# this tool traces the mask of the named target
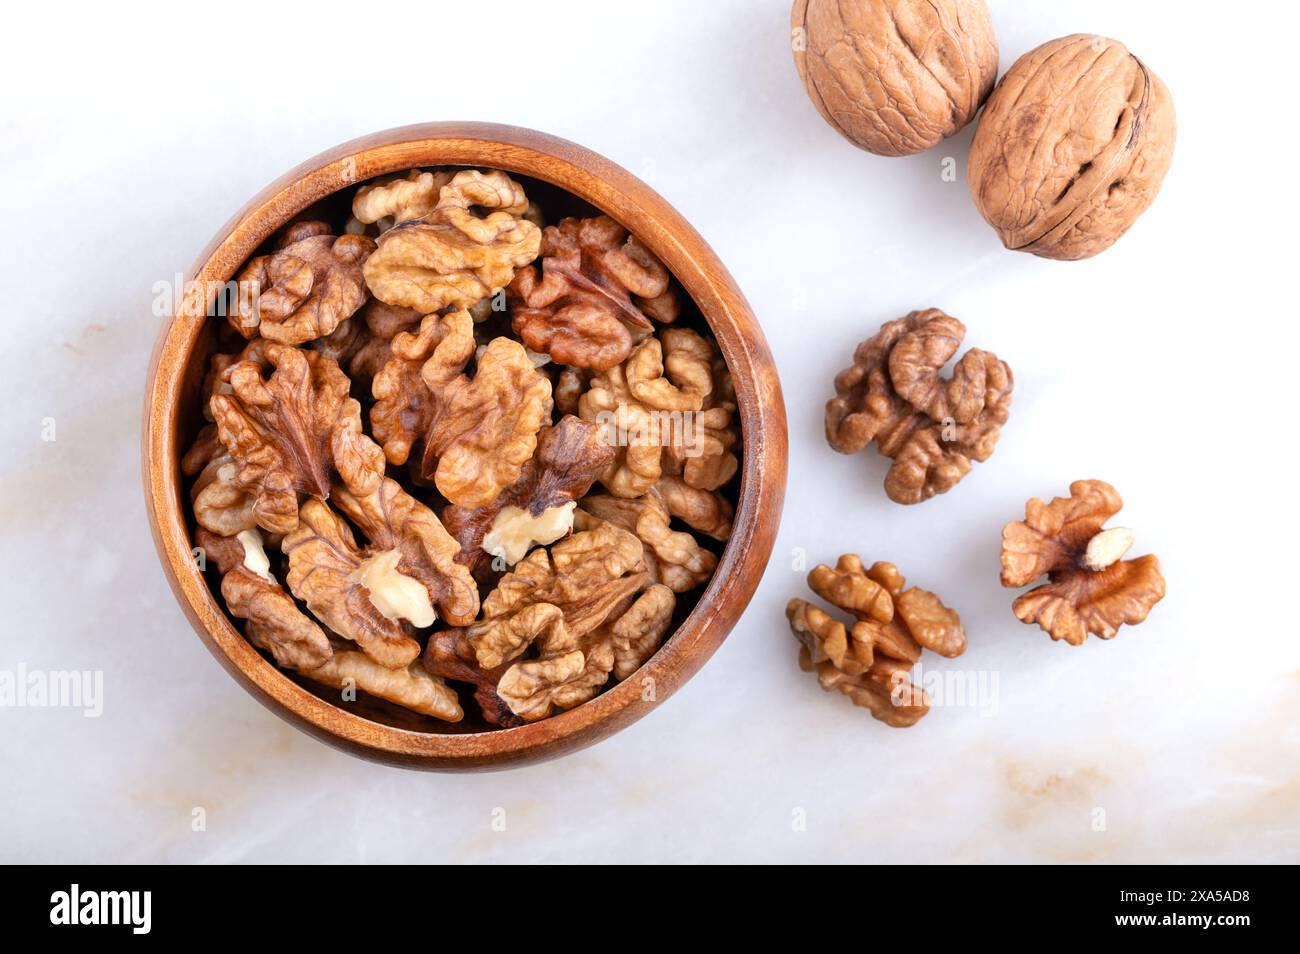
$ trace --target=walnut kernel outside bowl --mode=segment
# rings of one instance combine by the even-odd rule
[[[528,129],[483,123],[445,122],[396,128],[348,142],[303,163],[260,192],[217,233],[186,276],[188,293],[158,335],[146,388],[142,443],[143,476],[149,520],[164,572],[184,612],[207,648],[250,694],[291,724],[330,744],[369,759],[430,770],[498,768],[559,756],[601,740],[643,716],[689,679],[722,643],[750,600],[770,556],[780,516],[786,480],[787,437],[784,405],[773,360],[753,313],[723,265],[697,232],[660,196],[621,167],[573,143]],[[742,429],[742,456],[734,527],[714,574],[695,606],[639,672],[584,704],[535,723],[502,730],[470,731],[456,724],[403,728],[400,717],[342,708],[274,666],[246,641],[212,592],[193,555],[194,543],[179,462],[201,419],[198,394],[213,342],[213,321],[205,317],[218,291],[258,247],[303,209],[373,177],[419,166],[491,167],[531,179],[609,215],[642,240],[673,274],[713,332],[733,377]]]

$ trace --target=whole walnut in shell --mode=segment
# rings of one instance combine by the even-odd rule
[[[993,88],[998,66],[997,42],[985,0],[796,0],[792,10],[792,43],[797,68],[811,100],[828,123],[856,146],[882,156],[900,156],[923,152],[968,124]]]
[[[1171,97],[1161,80],[1118,41],[1092,35],[1074,35],[1051,41],[1022,56],[1005,75],[988,102],[972,144],[968,167],[968,184],[977,207],[1008,249],[1026,251],[1045,258],[1074,260],[1093,256],[1112,245],[1154,200],[1171,161],[1175,138],[1175,115]]]

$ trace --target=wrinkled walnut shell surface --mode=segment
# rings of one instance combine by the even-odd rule
[[[1082,33],[1051,41],[1022,56],[1007,72],[987,103],[972,144],[968,165],[968,185],[977,207],[1007,248],[1054,259],[1081,259],[1095,255],[1112,245],[1154,200],[1170,164],[1177,132],[1172,98],[1160,79],[1118,41]]]
[[[879,156],[903,156],[925,150],[957,132],[972,119],[993,88],[997,76],[998,46],[985,0],[796,0],[791,13],[792,41],[796,66],[811,100],[826,121],[852,143]]]

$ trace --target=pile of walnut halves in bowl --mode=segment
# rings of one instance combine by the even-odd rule
[[[237,301],[222,318],[202,395],[206,423],[184,457],[200,551],[249,641],[300,678],[450,722],[461,721],[470,695],[486,726],[510,727],[580,705],[642,666],[689,608],[678,596],[702,590],[730,533],[740,434],[734,391],[721,353],[661,262],[637,238],[605,216],[570,217],[548,225],[519,182],[499,171],[424,169],[364,184],[352,195],[351,216],[311,208],[237,275]]]

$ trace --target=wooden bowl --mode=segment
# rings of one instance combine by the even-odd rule
[[[300,165],[260,192],[215,235],[187,276],[187,292],[158,336],[146,390],[142,443],[144,487],[153,536],[167,577],[179,603],[209,651],[258,700],[292,724],[326,742],[363,757],[401,765],[438,770],[500,767],[557,756],[596,742],[639,719],[691,677],[724,640],[751,598],[770,556],[780,516],[786,479],[787,438],[784,406],[774,363],[753,313],[721,262],[700,236],[663,198],[619,166],[573,143],[530,130],[493,124],[448,122],[398,128],[345,143]],[[693,300],[716,338],[734,379],[744,440],[734,529],[711,581],[690,613],[638,673],[581,706],[535,723],[502,730],[469,732],[450,724],[440,731],[414,731],[340,707],[306,689],[264,658],[236,629],[196,565],[179,460],[199,424],[198,392],[212,345],[212,321],[204,318],[221,284],[230,280],[250,255],[299,211],[363,180],[419,166],[489,166],[554,185],[614,218],[638,237],[664,262]]]

